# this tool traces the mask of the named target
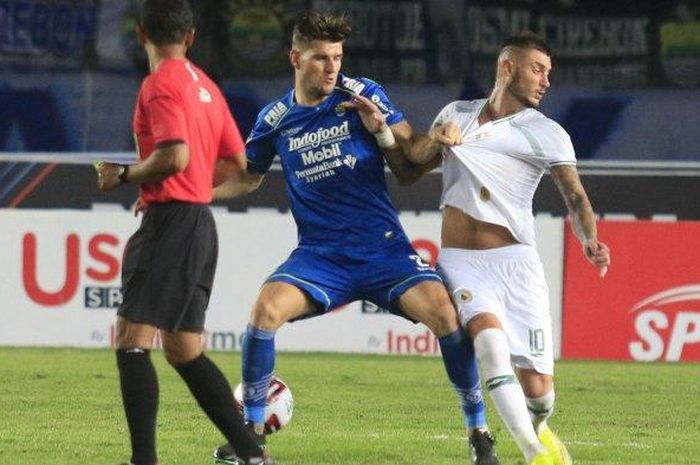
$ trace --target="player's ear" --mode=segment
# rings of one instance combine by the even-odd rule
[[[289,56],[290,62],[295,69],[299,69],[300,67],[300,60],[301,54],[300,50],[293,48],[290,51]]]
[[[516,63],[512,58],[508,58],[504,60],[503,60],[502,64],[504,76],[508,79],[512,78],[513,74],[515,73]]]
[[[147,41],[147,37],[144,30],[143,29],[140,24],[136,24],[136,33],[137,41],[140,45],[144,46],[145,45]]]
[[[185,38],[185,45],[187,48],[191,47],[194,41],[195,34],[195,30],[196,29],[192,28],[186,33]]]

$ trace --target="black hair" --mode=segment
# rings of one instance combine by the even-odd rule
[[[551,49],[543,37],[531,31],[525,31],[521,33],[510,37],[503,43],[502,49],[509,47],[524,49],[533,49],[538,50],[551,57],[552,54]]]
[[[190,3],[186,0],[144,0],[142,5],[140,21],[140,26],[144,31],[149,40],[156,45],[161,45],[178,44],[184,41],[186,35],[194,26],[194,16]]]
[[[349,36],[352,30],[349,20],[346,14],[340,14],[324,13],[312,11],[306,13],[298,20],[294,26],[292,38],[293,44],[297,46],[303,43],[307,44],[314,40],[320,40],[334,42],[342,42]]]

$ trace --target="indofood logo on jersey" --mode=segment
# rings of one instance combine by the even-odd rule
[[[349,125],[349,121],[345,121],[341,124],[327,128],[322,127],[313,132],[308,132],[298,137],[293,137],[289,139],[289,151],[302,150],[309,148],[316,148],[322,145],[333,142],[338,142],[349,138],[350,134]]]
[[[634,322],[635,332],[639,339],[629,342],[629,353],[633,359],[641,361],[654,361],[662,359],[666,361],[678,361],[684,359],[696,359],[689,353],[700,354],[700,284],[692,284],[668,289],[650,296],[640,301],[630,309],[630,314],[636,314]]]
[[[349,122],[345,121],[339,125],[328,127],[322,127],[312,132],[306,132],[297,137],[290,137],[289,142],[289,151],[299,151],[304,169],[295,171],[295,175],[306,182],[311,183],[335,175],[337,169],[345,164],[353,170],[357,159],[348,159],[341,161],[342,154],[341,147],[341,142],[350,138]]]

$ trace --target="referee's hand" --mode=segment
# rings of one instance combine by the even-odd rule
[[[98,188],[102,191],[111,191],[123,182],[119,177],[122,165],[104,162],[99,162],[94,164],[97,175],[97,180]]]

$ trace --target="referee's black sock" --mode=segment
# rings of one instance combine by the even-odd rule
[[[131,439],[132,453],[131,462],[136,465],[153,465],[157,463],[155,440],[159,390],[157,375],[150,358],[150,351],[142,349],[118,349],[116,353],[117,363],[119,371],[122,397]]]
[[[200,356],[184,364],[174,366],[187,385],[202,409],[226,438],[239,456],[245,460],[251,457],[261,457],[263,453],[256,441],[246,426],[243,418],[236,406],[231,387],[225,376],[220,370],[204,353]]]

